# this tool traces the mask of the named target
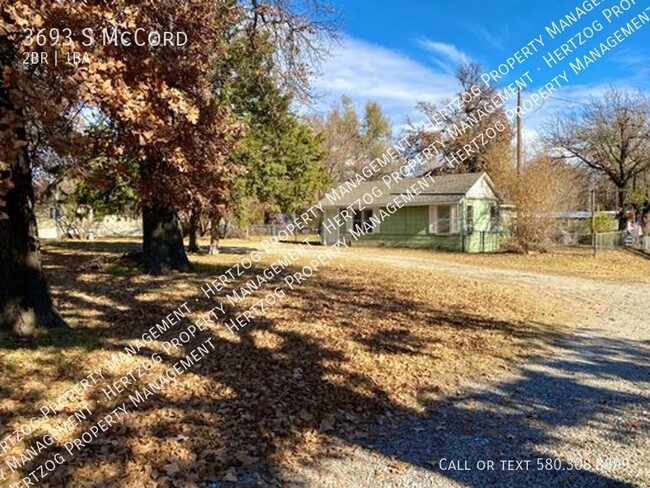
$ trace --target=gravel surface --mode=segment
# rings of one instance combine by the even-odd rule
[[[518,366],[515,373],[509,373],[477,383],[468,383],[453,397],[429,396],[426,415],[397,419],[392,426],[375,426],[362,441],[334,439],[337,455],[322,460],[315,466],[303,467],[285,476],[284,486],[334,487],[488,487],[492,486],[579,487],[650,487],[650,286],[646,284],[628,284],[442,262],[424,263],[416,258],[382,256],[353,257],[411,269],[417,268],[483,280],[498,281],[527,288],[539,294],[541,300],[548,296],[589,306],[591,318],[558,345],[556,353]]]

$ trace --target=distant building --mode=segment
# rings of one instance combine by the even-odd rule
[[[336,199],[331,191],[320,203],[324,211],[324,222],[321,228],[321,239],[324,244],[331,245],[341,239],[347,239],[352,245],[372,246],[431,248],[462,252],[493,252],[499,250],[509,227],[509,213],[503,204],[492,181],[486,173],[470,173],[433,176],[433,181],[427,177],[415,179],[404,179],[389,186],[381,181],[364,182]],[[402,196],[408,196],[408,189],[422,181],[423,192],[411,198],[389,217],[379,221],[391,204]]]

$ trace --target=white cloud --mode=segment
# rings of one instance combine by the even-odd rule
[[[432,41],[427,39],[419,41],[420,46],[424,48],[428,51],[434,54],[433,62],[441,68],[445,73],[452,74],[456,72],[457,67],[461,64],[468,64],[472,59],[466,54],[453,45],[445,43]]]
[[[429,101],[438,102],[453,95],[458,88],[454,77],[418,62],[399,52],[374,44],[346,36],[320,68],[320,74],[313,78],[312,85],[316,92],[318,99],[317,105],[311,108],[317,111],[325,111],[343,95],[349,96],[359,107],[367,101],[378,101],[397,128],[408,119],[417,117],[416,102],[421,101]]]
[[[496,34],[493,30],[489,30],[480,24],[474,23],[466,22],[462,24],[466,29],[474,35],[479,42],[486,44],[496,50],[501,51],[505,50],[506,46],[505,41],[507,37],[505,30],[501,30],[501,34]]]
[[[395,135],[407,127],[407,120],[418,122],[424,119],[416,107],[418,101],[441,102],[454,96],[458,89],[458,84],[454,76],[435,67],[419,62],[400,52],[375,44],[346,36],[338,47],[334,48],[332,54],[322,65],[319,74],[313,77],[312,84],[316,94],[316,101],[309,107],[301,107],[302,111],[325,112],[344,95],[349,96],[360,110],[367,101],[378,101],[392,121]],[[579,103],[588,101],[589,96],[601,96],[608,86],[607,82],[586,85],[568,84],[556,94],[559,98],[551,98],[540,107],[524,116],[524,137],[527,145],[539,140],[538,134],[545,122],[552,119],[558,112],[579,108]],[[430,43],[429,50],[438,52],[440,57],[445,57],[450,63],[468,60],[469,56],[450,44],[425,41]],[[531,95],[533,91],[524,91],[524,99]],[[512,108],[514,99],[508,103],[507,108]],[[619,80],[624,86],[629,83]]]

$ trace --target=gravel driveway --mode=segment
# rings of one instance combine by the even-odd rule
[[[441,272],[482,280],[498,281],[532,289],[542,298],[550,296],[588,305],[592,317],[558,346],[556,354],[520,365],[517,371],[478,383],[468,383],[453,398],[430,396],[427,415],[400,419],[390,427],[378,426],[364,439],[348,442],[336,440],[338,455],[324,460],[317,466],[300,468],[286,480],[289,486],[330,487],[447,487],[465,486],[608,487],[650,487],[650,285],[618,283],[443,262],[423,262],[416,258],[392,257],[383,253],[362,258],[388,265]]]

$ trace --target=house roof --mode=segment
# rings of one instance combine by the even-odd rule
[[[400,195],[406,194],[408,190],[422,182],[423,187],[419,194],[410,199],[408,205],[427,205],[437,203],[455,203],[460,202],[474,185],[484,177],[490,186],[494,188],[492,183],[486,173],[467,173],[463,174],[448,174],[435,176],[432,183],[428,177],[414,178],[405,178],[397,182],[393,181],[388,185],[381,180],[364,182],[360,183],[353,189],[344,184],[334,188],[328,194],[321,202],[323,208],[337,208],[353,206],[366,195],[372,195],[372,206],[384,206],[392,202]],[[429,183],[429,187],[424,186],[425,181]]]

